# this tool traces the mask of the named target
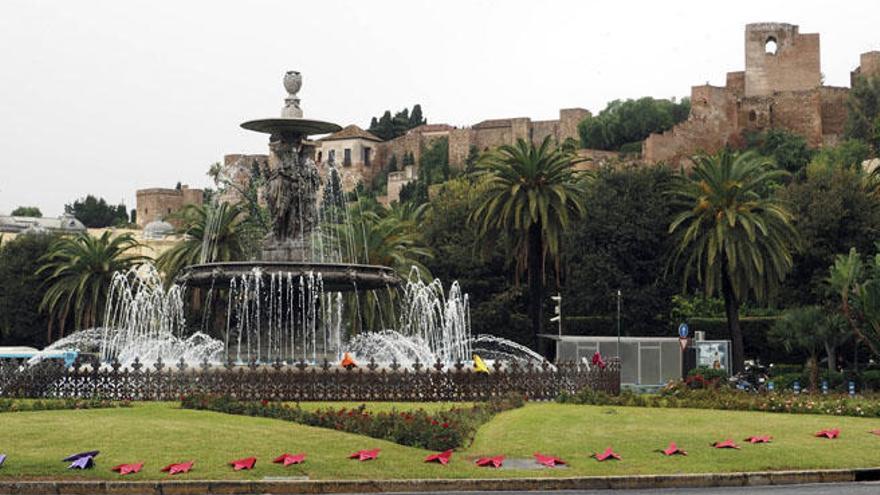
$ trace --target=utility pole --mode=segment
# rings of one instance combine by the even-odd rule
[[[554,311],[555,316],[551,317],[550,322],[558,322],[558,335],[561,336],[563,327],[562,317],[561,302],[562,298],[560,292],[555,296],[551,296],[551,299],[556,302],[555,306]]]
[[[620,357],[620,353],[621,331],[621,300],[622,294],[620,288],[617,291],[617,354],[618,360]]]

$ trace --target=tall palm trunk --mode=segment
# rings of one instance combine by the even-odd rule
[[[528,285],[528,311],[532,329],[533,349],[540,349],[540,339],[538,335],[542,333],[543,321],[543,246],[542,229],[540,224],[536,223],[531,225],[528,231],[528,251],[527,255]]]
[[[732,346],[731,353],[732,370],[734,374],[744,372],[744,346],[742,333],[739,321],[739,308],[740,304],[733,289],[725,259],[722,271],[722,291],[724,299],[728,331]]]

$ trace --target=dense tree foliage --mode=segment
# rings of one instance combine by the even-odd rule
[[[378,137],[384,140],[389,140],[402,135],[411,129],[427,123],[423,116],[421,106],[417,103],[413,108],[411,114],[408,108],[403,109],[392,116],[391,112],[386,110],[380,118],[373,117],[368,130]]]
[[[858,139],[871,144],[875,152],[880,152],[880,77],[858,77],[848,96],[847,105],[847,119],[845,133],[848,138]]]
[[[814,152],[808,145],[803,136],[781,129],[771,129],[765,132],[747,136],[747,143],[749,148],[755,149],[765,156],[772,158],[778,167],[796,176],[802,172],[812,159]]]
[[[596,116],[586,118],[578,126],[581,147],[608,150],[619,150],[625,145],[642,141],[652,133],[661,132],[669,129],[675,124],[687,119],[690,109],[690,101],[687,97],[680,101],[644,97],[637,100],[613,100]]]
[[[575,223],[566,236],[565,245],[570,247],[564,255],[566,277],[563,292],[566,315],[605,316],[604,321],[611,322],[616,311],[618,288],[622,293],[622,328],[627,335],[668,335],[670,331],[665,322],[671,310],[672,298],[680,286],[666,271],[666,258],[670,245],[666,231],[673,214],[671,198],[664,192],[669,188],[673,174],[666,168],[647,168],[638,167],[619,170],[607,168],[600,171],[588,189],[585,199],[586,214],[583,220]],[[575,324],[568,332],[584,331]]]
[[[41,265],[40,258],[46,254],[57,237],[46,234],[27,234],[17,236],[14,240],[3,242],[0,248],[0,346],[13,345],[24,345],[42,348],[49,342],[47,316],[39,311],[40,302],[45,288],[43,284],[46,276],[36,273]]]
[[[418,175],[415,181],[411,181],[402,187],[400,193],[400,203],[427,204],[429,186],[447,181],[453,175],[448,160],[448,140],[445,136],[434,140],[422,151],[418,161]],[[413,164],[413,157],[408,153],[404,160],[404,165]]]
[[[715,155],[695,157],[695,168],[686,176],[678,176],[673,192],[679,202],[679,212],[669,227],[669,232],[675,236],[675,263],[682,267],[685,284],[695,279],[709,296],[720,292],[724,300],[731,342],[733,370],[740,373],[744,366],[743,338],[739,324],[740,305],[750,297],[763,303],[773,294],[792,267],[798,233],[794,228],[792,215],[780,201],[768,194],[768,184],[777,181],[785,172],[772,167],[771,161],[753,152],[737,153],[723,151]]]
[[[12,211],[11,215],[15,216],[30,217],[40,218],[43,216],[41,211],[38,207],[34,206],[20,206]]]
[[[794,224],[802,236],[803,248],[795,255],[793,270],[787,278],[781,295],[784,302],[790,305],[813,305],[822,303],[825,289],[821,285],[836,254],[847,252],[852,246],[863,252],[868,252],[880,234],[880,204],[861,185],[863,180],[859,172],[850,169],[821,167],[810,170],[802,180],[792,182],[779,192],[780,199],[786,203],[794,216]]]
[[[129,219],[128,212],[124,204],[120,204],[115,206],[109,204],[102,198],[97,198],[92,195],[88,195],[84,198],[75,200],[73,203],[65,205],[65,212],[72,215],[83,223],[87,228],[102,228],[119,225],[127,224]]]
[[[869,158],[871,153],[870,147],[863,141],[855,139],[848,139],[837,145],[824,147],[818,152],[810,164],[810,168],[822,168],[827,169],[846,168],[861,172],[861,168],[862,162]]]

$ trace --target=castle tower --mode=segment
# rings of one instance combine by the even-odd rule
[[[776,92],[813,90],[821,85],[820,46],[818,33],[800,34],[798,26],[784,23],[755,23],[746,25],[745,38],[745,96],[768,96]]]

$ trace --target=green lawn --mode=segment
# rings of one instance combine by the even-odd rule
[[[880,438],[867,432],[880,426],[878,419],[695,410],[674,410],[546,404],[535,404],[500,414],[480,430],[472,447],[456,454],[448,467],[420,462],[428,452],[369,438],[275,420],[180,409],[174,403],[148,403],[120,409],[0,413],[0,452],[10,456],[0,471],[0,478],[118,478],[108,469],[117,463],[145,461],[144,471],[127,479],[165,478],[158,470],[167,463],[196,460],[194,470],[178,479],[257,479],[281,476],[307,476],[312,479],[349,479],[605,475],[633,473],[666,473],[808,468],[870,467],[880,465]],[[536,450],[569,460],[572,468],[561,470],[495,470],[474,467],[471,461],[477,455],[505,454],[510,458],[529,458]],[[61,457],[91,448],[101,450],[96,470],[69,472]],[[738,441],[750,434],[772,434],[776,441],[767,445],[742,445],[742,450],[714,450],[707,444],[730,437]],[[308,453],[306,464],[284,468],[269,461],[282,452]],[[597,463],[588,454],[612,445],[625,459],[621,462]],[[347,454],[357,449],[382,448],[379,460],[361,463],[346,459]],[[233,472],[225,462],[252,455],[260,459],[254,471]],[[666,458],[654,451],[665,446],[671,439],[690,452],[688,457]],[[813,432],[826,427],[841,427],[843,436],[835,441],[813,438]],[[382,403],[370,405],[375,410],[393,407]],[[397,409],[409,409],[410,404],[396,404]]]

